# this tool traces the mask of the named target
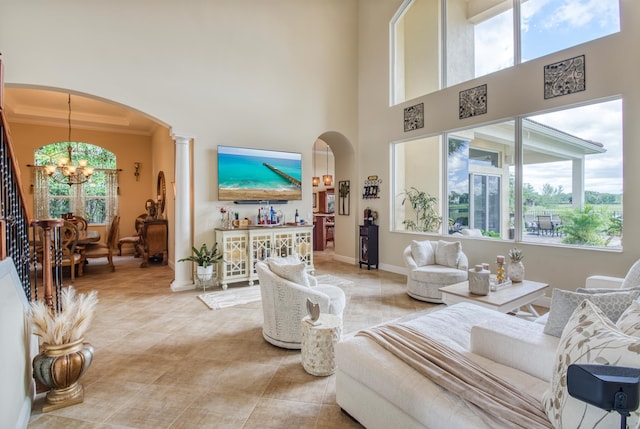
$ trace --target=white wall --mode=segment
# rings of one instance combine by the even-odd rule
[[[355,0],[270,0],[219,0],[202,2],[146,1],[87,2],[79,0],[60,2],[3,0],[0,13],[0,35],[7,85],[30,85],[70,89],[115,101],[144,112],[171,126],[175,134],[194,137],[194,242],[211,241],[218,217],[216,153],[217,144],[256,147],[303,152],[303,174],[310,179],[304,183],[304,200],[283,207],[292,217],[297,207],[301,213],[311,212],[311,148],[317,136],[335,130],[357,145],[357,51],[357,4]]]
[[[359,104],[360,140],[368,145],[360,154],[360,182],[371,173],[379,173],[387,184],[383,191],[383,197],[375,207],[380,214],[381,259],[384,269],[401,270],[403,263],[401,256],[402,249],[414,239],[424,237],[416,234],[389,232],[387,225],[390,219],[390,198],[388,194],[390,163],[388,155],[390,143],[476,124],[549,109],[568,103],[579,103],[620,94],[624,97],[624,177],[625,189],[632,189],[640,180],[640,170],[634,166],[640,161],[640,145],[636,144],[640,131],[640,89],[637,83],[637,74],[640,58],[634,45],[639,38],[637,22],[640,17],[640,2],[621,0],[622,32],[536,60],[460,85],[415,99],[394,107],[389,107],[388,25],[401,0],[387,1],[360,0],[359,48]],[[549,282],[555,287],[571,289],[581,286],[586,276],[597,273],[623,276],[632,263],[640,257],[640,224],[634,220],[640,217],[640,199],[634,191],[624,194],[624,252],[590,250],[518,244],[524,251],[527,277]],[[543,65],[582,54],[586,55],[587,91],[548,100],[543,99]],[[463,120],[458,120],[458,95],[460,90],[484,84],[488,84],[489,110],[487,114]],[[497,254],[504,254],[513,246],[512,242],[492,240],[471,240],[463,238],[463,248],[469,257],[471,265],[484,261],[494,261]],[[421,102],[425,102],[425,125],[423,129],[407,133],[403,133],[403,108]]]

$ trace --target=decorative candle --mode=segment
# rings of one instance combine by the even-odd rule
[[[497,263],[499,264],[503,264],[505,259],[506,258],[502,255],[498,255],[497,258]]]

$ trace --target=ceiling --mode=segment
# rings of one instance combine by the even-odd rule
[[[71,127],[101,131],[117,132],[142,135],[151,135],[157,127],[162,125],[142,113],[132,109],[115,103],[72,94],[71,99]],[[4,108],[6,116],[9,122],[29,124],[67,127],[69,111],[68,93],[36,89],[4,87]]]

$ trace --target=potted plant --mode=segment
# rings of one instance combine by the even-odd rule
[[[34,334],[40,338],[42,350],[33,360],[34,375],[38,381],[50,389],[46,396],[47,402],[52,405],[51,410],[83,402],[83,388],[79,381],[80,377],[86,372],[92,361],[94,350],[90,344],[84,342],[84,336],[93,318],[98,300],[96,290],[86,294],[76,295],[74,288],[70,286],[62,289],[60,299],[61,310],[57,312],[50,308],[43,301],[32,301],[29,319]]]
[[[193,251],[193,255],[178,260],[178,262],[190,261],[196,263],[196,274],[202,285],[205,285],[213,276],[213,271],[214,267],[219,261],[223,260],[223,256],[218,251],[217,247],[218,243],[217,242],[209,249],[206,243],[203,243],[199,249],[194,246],[192,249]]]
[[[403,193],[405,197],[402,202],[403,206],[408,200],[416,216],[416,220],[406,219],[402,222],[408,230],[413,230],[425,232],[436,232],[441,225],[442,219],[438,212],[438,198],[413,187]]]

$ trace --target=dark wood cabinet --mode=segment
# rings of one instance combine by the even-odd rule
[[[365,264],[369,270],[371,267],[378,268],[378,259],[379,255],[378,250],[378,226],[370,224],[368,225],[360,225],[359,230],[359,265],[361,269],[363,264]]]
[[[140,234],[140,240],[138,244],[138,250],[143,257],[143,261],[140,266],[144,268],[148,266],[149,258],[152,257],[162,258],[162,263],[167,266],[168,262],[168,225],[167,220],[147,220],[143,222]]]

